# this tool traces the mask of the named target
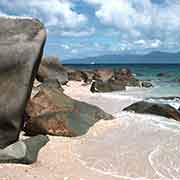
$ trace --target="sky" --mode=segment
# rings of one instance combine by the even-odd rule
[[[45,54],[51,56],[58,56],[62,60],[73,58],[82,58],[107,54],[142,54],[154,51],[158,51],[175,52],[180,51],[180,0],[28,0],[0,0],[0,15],[31,16],[40,19],[44,24],[47,30],[48,37],[45,49]]]

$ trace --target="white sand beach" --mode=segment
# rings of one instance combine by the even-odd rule
[[[151,115],[141,115],[132,113],[120,112],[123,108],[139,100],[143,99],[143,93],[144,89],[130,89],[120,95],[107,93],[105,94],[91,94],[88,86],[82,86],[82,82],[69,82],[68,86],[64,86],[65,93],[75,99],[90,103],[98,106],[115,116],[115,120],[105,121],[100,121],[92,127],[86,135],[74,138],[56,137],[50,137],[49,143],[40,151],[37,162],[31,165],[0,164],[0,180],[85,180],[171,180],[169,179],[180,180],[180,145],[179,141],[180,137],[180,124],[173,120]]]

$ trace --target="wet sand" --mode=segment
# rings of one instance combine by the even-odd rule
[[[128,96],[123,96],[119,98],[112,97],[107,94],[91,94],[89,91],[87,86],[81,86],[81,83],[74,82],[70,82],[69,87],[65,87],[65,93],[76,99],[97,105],[106,111],[115,115],[116,119],[109,121],[100,121],[93,127],[89,131],[86,135],[76,138],[50,137],[50,141],[40,152],[37,162],[30,166],[22,165],[0,164],[0,180],[53,180],[152,180],[168,180],[172,179],[176,180],[180,180],[180,126],[176,121],[156,116],[133,114],[135,113],[120,112],[124,107],[139,99]]]

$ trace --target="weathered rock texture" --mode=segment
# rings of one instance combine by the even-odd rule
[[[47,134],[59,136],[69,136],[69,137],[81,135],[87,132],[90,127],[100,119],[112,119],[112,116],[106,113],[98,107],[74,100],[69,97],[64,95],[62,91],[58,89],[53,87],[47,86],[46,87],[42,86],[38,94],[36,95],[30,100],[26,109],[27,118],[27,122],[24,129],[27,135]]]
[[[90,90],[93,92],[108,92],[125,90],[126,86],[140,86],[140,81],[136,79],[133,75],[130,70],[126,69],[115,70],[107,69],[100,69],[96,71],[94,75],[94,80],[95,80],[92,84],[92,86]]]
[[[0,148],[3,148],[14,142],[18,139],[19,133],[23,124],[23,116],[27,101],[30,96],[33,83],[38,67],[40,63],[43,50],[43,46],[46,38],[46,33],[42,24],[38,20],[27,18],[12,18],[0,17],[0,74],[1,72],[0,81],[0,140]]]
[[[0,149],[0,163],[14,163],[29,164],[34,163],[37,159],[38,153],[41,148],[49,141],[48,137],[43,135],[39,135],[34,137],[19,141],[15,143],[10,145],[3,149]]]
[[[169,118],[172,118],[178,121],[180,121],[180,112],[173,107],[167,104],[164,104],[152,103],[144,101],[140,101],[140,102],[135,103],[124,109],[124,111],[133,111],[137,113],[150,114],[152,114],[162,116]]]
[[[59,81],[59,83],[64,84],[66,84],[68,81],[68,74],[66,68],[61,64],[60,63],[58,58],[56,57],[47,57],[43,58],[43,59],[41,63],[38,71],[37,78],[40,82],[43,82],[49,80],[53,80],[55,79]]]

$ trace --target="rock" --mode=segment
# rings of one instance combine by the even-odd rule
[[[153,87],[152,83],[147,81],[142,81],[141,84],[142,87],[148,88]]]
[[[174,108],[167,104],[162,104],[152,103],[144,101],[140,101],[140,102],[135,103],[124,109],[124,111],[133,111],[137,113],[150,114],[152,114],[166,117],[167,118],[172,118],[178,121],[180,121],[180,112]]]
[[[62,84],[64,85],[65,84],[68,82],[68,76],[67,69],[61,64],[60,63],[58,58],[56,57],[47,57],[43,58],[43,59],[41,63],[38,71],[37,78],[40,82],[44,82],[44,81],[56,79],[57,80]]]
[[[109,69],[98,69],[100,70],[96,70],[95,73],[94,78],[95,80],[99,80],[105,82],[112,79],[114,75],[114,74],[113,70]]]
[[[129,69],[123,68],[125,69],[115,70],[114,75],[115,80],[117,80],[124,83],[126,87],[127,86],[140,86],[140,84],[139,80],[135,78]]]
[[[84,77],[85,75],[81,72],[83,71],[70,69],[68,71],[68,79],[74,81],[80,81],[85,80],[83,79],[88,77]]]
[[[89,83],[93,81],[91,80],[94,80],[95,72],[92,70],[84,70],[84,72],[87,76],[88,78],[87,82]]]
[[[51,88],[55,88],[63,92],[64,90],[61,85],[59,81],[56,79],[50,79],[52,80],[47,80],[42,83],[39,87],[39,91],[40,89],[41,88],[46,87]]]
[[[173,76],[173,74],[166,72],[161,72],[163,73],[159,73],[158,72],[157,77],[164,77],[168,78]]]
[[[83,102],[76,101],[65,95],[60,91],[58,89],[54,88],[43,87],[37,95],[30,100],[26,109],[27,118],[27,122],[25,126],[25,131],[27,135],[47,134],[59,136],[78,136],[86,133],[91,126],[95,123],[101,119],[112,119],[113,117],[97,107]]]
[[[4,148],[14,142],[17,141],[23,124],[23,116],[27,102],[28,98],[30,97],[33,83],[37,71],[40,63],[44,45],[46,37],[46,33],[44,28],[42,24],[37,20],[28,18],[20,18],[0,17],[0,63],[0,70],[1,74],[0,79],[0,94],[1,92],[0,101],[0,148]]]
[[[0,149],[0,163],[17,163],[26,164],[30,164],[34,163],[37,159],[37,156],[39,151],[49,140],[47,136],[41,135],[39,135],[34,137],[19,141],[15,143],[10,145],[3,149]]]
[[[90,90],[92,92],[105,92],[120,91],[125,90],[125,84],[123,82],[116,80],[107,80],[109,81],[96,80],[96,81],[92,83]]]
[[[130,71],[131,70],[126,69],[116,70],[115,71],[108,69],[100,69],[95,72],[95,77],[94,75],[95,82],[92,83],[91,88],[90,87],[91,92],[108,92],[125,90],[126,86],[140,86],[140,84],[139,80],[136,79]]]

